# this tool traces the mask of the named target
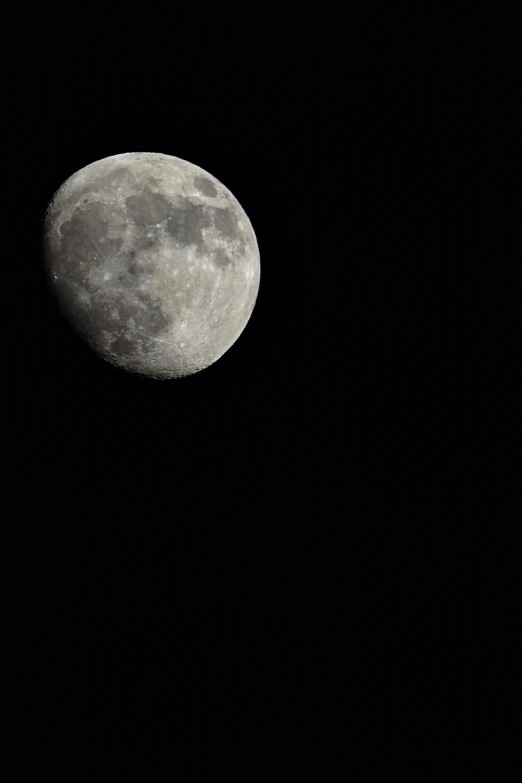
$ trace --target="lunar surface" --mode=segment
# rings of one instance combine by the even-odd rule
[[[43,241],[45,263],[50,282],[66,317],[93,349],[106,360],[130,371],[157,378],[173,378],[193,374],[211,365],[231,347],[243,331],[253,311],[260,283],[260,258],[255,233],[245,211],[228,189],[211,175],[195,165],[175,157],[153,153],[127,153],[96,161],[71,176],[54,195],[45,215]]]

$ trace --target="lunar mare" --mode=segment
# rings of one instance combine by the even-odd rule
[[[256,237],[249,218],[233,194],[208,172],[182,159],[157,153],[126,153],[96,161],[72,175],[56,192],[46,212],[43,235],[44,261],[51,285],[68,320],[99,355],[119,367],[156,378],[171,378],[194,374],[218,360],[238,339],[252,314],[260,283],[260,258]]]

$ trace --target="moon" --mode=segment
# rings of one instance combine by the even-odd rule
[[[216,362],[238,339],[253,312],[260,284],[260,253],[252,224],[238,201],[222,183],[200,167],[176,157],[157,153],[125,153],[98,160],[76,172],[57,190],[45,214],[43,236],[44,263],[50,284],[67,319],[94,351],[104,359],[129,371],[160,379],[182,377],[196,373]]]

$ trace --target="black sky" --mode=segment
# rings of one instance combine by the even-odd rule
[[[400,725],[401,708],[409,717],[401,734],[407,760],[426,705],[429,685],[451,706],[483,638],[466,648],[462,633],[495,602],[493,570],[478,550],[502,521],[498,508],[502,493],[486,498],[493,469],[505,458],[503,414],[515,400],[515,385],[504,380],[505,370],[519,374],[519,258],[513,135],[516,92],[491,71],[489,20],[458,29],[448,20],[455,65],[445,36],[429,36],[433,22],[413,28],[410,14],[395,27],[371,19],[365,31],[324,13],[324,28],[302,29],[300,9],[285,33],[267,11],[271,35],[257,37],[259,10],[243,14],[239,39],[251,53],[234,51],[209,25],[206,48],[198,29],[165,24],[167,42],[159,42],[158,19],[140,12],[135,36],[105,34],[97,15],[83,10],[73,32],[44,45],[26,84],[18,61],[7,71],[4,95],[9,141],[3,152],[4,194],[2,432],[4,505],[8,593],[15,631],[9,634],[28,699],[15,698],[24,720],[35,699],[38,725],[65,722],[79,704],[111,741],[119,713],[167,716],[162,729],[172,744],[171,712],[198,737],[200,717],[218,734],[228,715],[234,754],[238,723],[262,742],[254,764],[269,746],[296,743],[290,766],[322,732],[372,746],[367,758],[386,756],[373,741],[373,722]],[[236,344],[209,369],[180,381],[153,381],[119,371],[89,353],[63,320],[47,293],[39,250],[44,211],[55,190],[74,172],[96,159],[127,151],[161,152],[187,159],[212,173],[232,191],[251,218],[261,252],[261,286],[253,315]],[[78,32],[90,16],[96,33],[83,42]],[[470,511],[470,500],[478,497],[486,524]],[[482,672],[469,690],[482,694]],[[469,579],[465,568],[472,561],[478,572]],[[203,50],[211,61],[196,68]],[[471,37],[478,52],[466,53]]]

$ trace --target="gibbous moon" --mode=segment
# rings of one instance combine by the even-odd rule
[[[210,174],[195,165],[175,157],[153,153],[127,153],[98,160],[75,173],[56,192],[46,212],[43,239],[45,265],[53,289],[68,320],[93,349],[106,360],[130,371],[157,378],[173,378],[194,374],[215,362],[233,345],[243,331],[253,311],[260,283],[260,257],[256,237],[249,218],[231,192]]]

